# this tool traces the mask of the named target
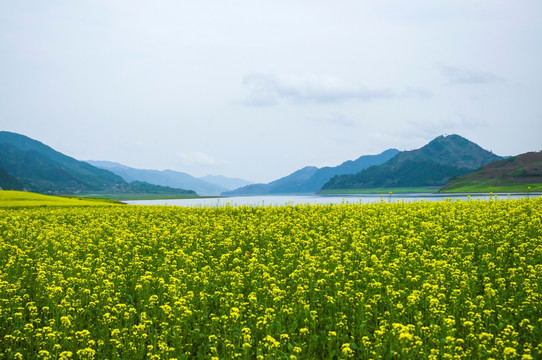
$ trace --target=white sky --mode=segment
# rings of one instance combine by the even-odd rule
[[[22,133],[77,159],[108,160],[139,168],[170,169],[187,172],[195,176],[217,174],[260,182],[269,182],[307,165],[328,166],[393,147],[403,150],[419,148],[438,135],[456,133],[501,156],[542,150],[542,1],[514,0],[376,1],[342,0],[250,1],[106,0],[82,1],[0,0],[0,129]]]

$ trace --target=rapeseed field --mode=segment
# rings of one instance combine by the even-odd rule
[[[64,197],[46,195],[22,191],[0,190],[0,208],[38,207],[63,206],[95,206],[118,205],[121,204],[113,200],[90,198]]]
[[[272,207],[229,206],[210,208],[115,206],[0,209],[0,359],[542,359],[542,198],[517,200],[461,201],[324,205],[304,205]]]

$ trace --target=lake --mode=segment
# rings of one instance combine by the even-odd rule
[[[342,203],[357,204],[362,204],[382,201],[389,202],[411,202],[423,200],[428,201],[461,200],[489,200],[490,198],[500,200],[525,198],[526,194],[469,194],[451,194],[408,193],[410,194],[383,194],[385,195],[375,194],[343,195],[281,195],[273,196],[269,195],[255,196],[245,196],[205,198],[171,199],[149,200],[125,200],[124,203],[134,205],[160,205],[194,207],[206,207],[234,205],[265,206],[276,206],[292,204],[338,204]],[[532,198],[537,195],[531,195]]]

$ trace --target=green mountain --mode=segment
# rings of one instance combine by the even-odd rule
[[[527,191],[531,187],[531,191],[542,191],[542,152],[530,152],[489,163],[474,172],[458,177],[450,179],[446,185],[438,191],[442,192],[487,192],[491,191],[496,192]]]
[[[384,163],[400,152],[395,149],[389,149],[377,155],[364,155],[353,161],[347,161],[335,167],[326,167],[320,168],[312,166],[308,166],[297,171],[287,176],[266,184],[254,184],[242,187],[233,191],[224,192],[223,195],[256,195],[271,194],[306,193],[315,193],[320,190],[326,182],[336,175],[353,174],[371,166]]]
[[[0,131],[0,167],[4,169],[7,174],[17,180],[24,190],[48,194],[86,194],[90,193],[119,194],[141,193],[160,194],[195,195],[195,192],[181,189],[164,188],[142,183],[129,184],[120,177],[109,171],[95,167],[85,162],[77,160],[54,150],[48,146],[40,142],[19,134],[4,131]]]
[[[384,164],[377,166],[373,166],[352,175],[337,176],[333,178],[322,187],[322,191],[344,189],[398,188],[403,187],[441,187],[451,178],[469,173],[490,162],[501,159],[502,158],[482,148],[476,144],[458,135],[450,135],[446,136],[439,136],[420,149],[401,152]]]

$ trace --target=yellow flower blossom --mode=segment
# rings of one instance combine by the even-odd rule
[[[61,207],[0,209],[0,359],[79,359],[106,358],[143,359],[185,359],[199,356],[224,359],[337,358],[471,359],[478,356],[497,359],[542,359],[537,330],[542,328],[540,276],[542,268],[542,198],[514,200],[503,199],[456,201],[321,205],[254,206],[221,206],[202,208],[126,206]]]

